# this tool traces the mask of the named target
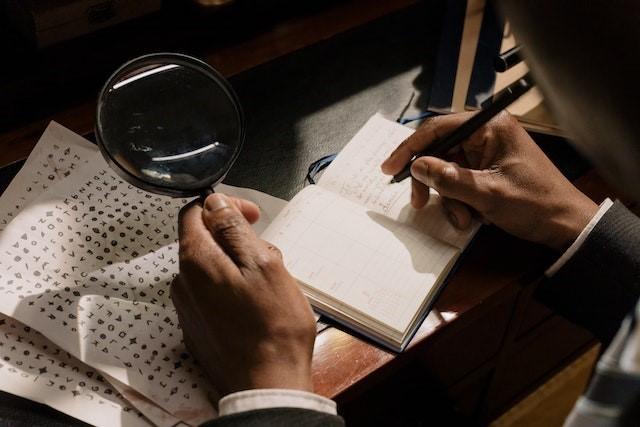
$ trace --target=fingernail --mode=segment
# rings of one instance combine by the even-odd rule
[[[427,165],[422,162],[414,162],[411,167],[411,172],[412,176],[413,176],[420,181],[425,184],[427,184],[428,176],[428,169]]]
[[[208,197],[205,201],[205,209],[211,211],[215,211],[229,207],[228,203],[225,197],[219,194],[213,194]]]
[[[448,218],[451,223],[455,228],[459,228],[459,223],[457,218],[453,213],[449,212],[448,214]]]

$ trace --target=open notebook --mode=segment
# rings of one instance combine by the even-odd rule
[[[316,185],[308,186],[296,195],[264,231],[262,237],[282,249],[286,266],[299,282],[311,303],[318,311],[396,351],[404,349],[430,308],[448,273],[463,249],[469,243],[479,225],[461,233],[450,225],[440,205],[439,196],[434,192],[427,207],[417,211],[410,206],[410,181],[389,185],[390,177],[381,173],[380,164],[396,146],[414,131],[375,114],[340,153]]]

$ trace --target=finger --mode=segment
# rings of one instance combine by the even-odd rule
[[[229,198],[222,194],[216,193],[207,197],[205,201],[202,213],[202,217],[206,226],[216,242],[233,261],[239,267],[250,267],[254,266],[254,260],[263,248],[260,241],[248,222],[242,214]]]
[[[200,201],[196,200],[182,208],[179,215],[179,250],[180,266],[181,270],[189,265],[193,264],[198,266],[210,274],[214,281],[219,282],[224,278],[233,277],[233,275],[239,273],[237,268],[221,247],[216,243],[209,230],[204,223],[202,214],[203,210]]]
[[[250,224],[254,224],[259,219],[260,215],[260,209],[255,203],[245,199],[233,197],[229,197],[232,201],[245,218]]]
[[[472,214],[468,206],[457,200],[444,197],[442,199],[442,205],[449,220],[453,226],[461,230],[466,230],[471,225],[472,219]]]
[[[418,159],[412,165],[411,172],[413,177],[424,184],[435,189],[441,196],[459,200],[482,212],[486,206],[491,202],[493,185],[489,181],[494,178],[488,170],[478,170],[462,168],[453,163],[448,162],[438,158],[425,156]]]
[[[426,120],[414,133],[401,143],[381,165],[383,173],[393,175],[401,171],[414,155],[424,150],[435,141],[451,133],[474,113],[462,113],[457,114],[438,116]]]
[[[430,191],[428,187],[416,179],[412,178],[411,181],[412,185],[411,194],[411,202],[412,206],[416,209],[420,209],[428,203]]]

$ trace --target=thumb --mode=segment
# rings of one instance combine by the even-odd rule
[[[458,200],[469,205],[479,211],[483,211],[490,201],[492,194],[490,190],[491,186],[490,180],[495,179],[488,170],[478,170],[463,168],[455,164],[438,158],[425,156],[414,161],[411,167],[411,173],[414,178],[437,191],[443,197]]]
[[[239,266],[248,266],[252,265],[252,260],[256,256],[257,250],[262,245],[247,220],[229,198],[219,193],[215,193],[205,198],[202,214],[202,219],[205,225],[209,230],[215,241],[232,260]]]

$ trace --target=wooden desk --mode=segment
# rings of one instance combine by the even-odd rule
[[[461,413],[481,422],[495,418],[515,401],[593,344],[589,334],[552,313],[533,299],[532,294],[553,254],[538,246],[517,240],[491,227],[485,227],[480,233],[436,304],[440,317],[432,315],[425,322],[404,354],[395,355],[336,328],[330,328],[318,336],[314,353],[314,382],[318,393],[336,399],[342,412],[352,424],[371,424],[398,421],[398,413],[417,412],[416,417],[432,417],[433,410],[424,402],[435,394],[444,395]],[[328,6],[301,16],[292,17],[244,37],[227,39],[211,48],[204,48],[201,41],[196,53],[230,76],[389,14],[412,7],[413,0],[353,0],[344,2],[329,2]],[[104,53],[108,59],[95,65],[92,72],[81,70],[76,56],[50,52],[41,60],[53,67],[54,58],[68,58],[72,65],[61,64],[61,69],[73,73],[83,82],[75,97],[67,97],[57,105],[60,87],[40,87],[41,95],[51,95],[50,106],[34,111],[27,109],[12,112],[13,120],[0,135],[0,166],[25,159],[50,119],[55,120],[85,136],[93,130],[95,94],[108,73],[126,58],[116,50]],[[601,199],[606,192],[595,175],[590,174],[579,181],[595,199]],[[309,110],[314,113],[327,106],[323,103]],[[149,22],[148,34],[158,32]],[[127,56],[137,49],[126,47]],[[67,82],[73,77],[66,77],[61,80]],[[319,151],[311,156],[328,153]],[[193,33],[186,40],[194,40]],[[384,34],[384,28],[375,35]]]
[[[546,249],[511,237],[491,227],[486,227],[480,233],[436,304],[441,317],[429,316],[406,351],[399,355],[391,354],[335,328],[322,333],[318,338],[314,354],[314,382],[319,393],[337,400],[342,410],[356,419],[373,420],[357,408],[376,408],[367,402],[373,388],[379,391],[372,399],[381,399],[390,405],[403,404],[392,397],[399,391],[392,378],[398,375],[418,381],[434,381],[460,412],[481,423],[494,419],[518,400],[594,345],[595,341],[589,333],[558,316],[533,299],[532,295],[552,257]],[[604,199],[608,191],[596,173],[589,173],[575,183],[597,201]]]

